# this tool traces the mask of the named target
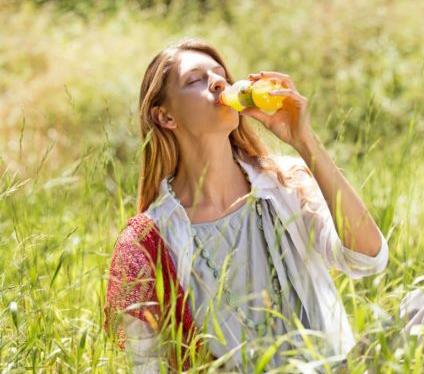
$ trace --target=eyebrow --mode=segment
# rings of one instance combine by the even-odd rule
[[[189,70],[185,73],[184,73],[183,77],[184,77],[189,73],[195,71],[204,70],[201,68],[196,67],[194,68],[193,68]],[[226,72],[224,67],[220,65],[217,65],[212,68],[212,70],[214,70],[218,69],[218,68],[223,70],[226,76]]]

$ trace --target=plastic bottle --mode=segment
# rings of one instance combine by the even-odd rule
[[[255,107],[259,109],[264,113],[272,115],[283,106],[284,96],[277,96],[269,95],[270,91],[281,89],[286,87],[275,79],[269,78],[262,78],[254,82],[250,80],[241,80],[237,81],[232,85],[220,93],[219,98],[220,103],[231,107],[239,112],[249,107]]]

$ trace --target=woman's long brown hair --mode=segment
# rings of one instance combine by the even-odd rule
[[[217,62],[223,66],[227,74],[228,80],[231,84],[234,82],[221,56],[213,46],[199,39],[193,38],[187,38],[165,48],[153,58],[147,68],[141,85],[139,99],[139,115],[142,144],[137,206],[137,214],[145,211],[158,195],[160,183],[163,178],[174,173],[177,167],[179,158],[179,149],[177,140],[172,131],[156,124],[151,115],[151,108],[162,104],[166,97],[166,86],[171,69],[175,64],[178,53],[184,51],[196,51],[204,53],[210,56]],[[268,148],[259,137],[253,128],[246,122],[246,118],[240,115],[238,127],[232,131],[229,137],[233,149],[242,159],[257,167],[261,170],[269,170],[275,172],[280,183],[285,186],[289,185],[290,175],[284,175],[282,171],[271,157]],[[304,170],[310,174],[309,170]]]

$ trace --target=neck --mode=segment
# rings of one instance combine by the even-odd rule
[[[236,200],[249,192],[250,188],[248,181],[244,174],[244,171],[234,159],[230,142],[222,142],[219,146],[214,145],[210,147],[204,145],[197,147],[191,149],[191,152],[181,152],[185,156],[180,158],[177,172],[174,179],[171,182],[171,187],[185,209],[201,208],[212,208],[218,212],[225,212]]]

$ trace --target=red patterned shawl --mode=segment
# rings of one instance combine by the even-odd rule
[[[162,266],[164,296],[163,294],[165,317],[169,311],[171,290],[171,280],[177,293],[177,297],[175,309],[175,317],[178,327],[181,323],[186,344],[190,341],[196,329],[192,316],[187,297],[183,304],[184,293],[183,289],[177,278],[174,263],[156,225],[149,217],[141,213],[128,220],[127,226],[121,233],[117,240],[111,260],[105,305],[104,309],[105,317],[103,328],[109,333],[111,328],[118,334],[118,346],[124,350],[126,338],[123,326],[119,322],[119,313],[132,305],[134,306],[126,312],[134,317],[147,322],[152,326],[156,323],[160,326],[162,319],[159,304],[138,306],[133,304],[148,302],[158,302],[158,294],[155,286],[156,280],[156,265],[159,253]],[[183,363],[183,369],[187,371],[190,367],[189,356]],[[182,345],[182,355],[186,348]],[[201,345],[197,344],[197,348]]]

